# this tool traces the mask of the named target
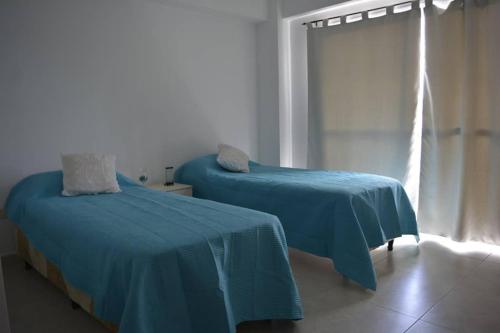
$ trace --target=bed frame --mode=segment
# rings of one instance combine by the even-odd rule
[[[72,308],[76,310],[81,308],[90,314],[94,318],[106,327],[110,332],[117,333],[118,331],[118,325],[110,322],[99,319],[94,312],[92,298],[84,292],[70,285],[64,278],[60,271],[54,264],[47,260],[45,256],[39,251],[35,249],[23,233],[16,227],[17,249],[17,254],[25,261],[25,269],[28,271],[34,269],[47,279],[64,293],[67,295],[70,300]]]
[[[107,328],[111,333],[118,333],[118,325],[98,318],[94,312],[92,298],[84,292],[72,286],[64,278],[57,266],[50,262],[41,252],[34,248],[22,231],[16,227],[17,253],[25,262],[25,270],[28,271],[34,269],[47,279],[58,288],[66,295],[68,296],[71,305],[74,310],[81,309],[85,310],[89,314]],[[388,251],[393,251],[394,240],[390,240],[388,243]]]

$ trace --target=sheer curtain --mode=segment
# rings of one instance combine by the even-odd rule
[[[342,25],[308,30],[309,131],[308,152],[309,167],[367,172],[390,176],[402,180],[414,203],[418,203],[418,218],[421,231],[451,237],[456,240],[473,240],[500,244],[500,0],[427,0],[424,12],[417,10],[349,23],[342,19]]]
[[[415,6],[411,11],[369,19],[365,17],[362,21],[347,23],[342,19],[343,24],[308,30],[308,82],[309,86],[308,147],[308,167],[314,168],[346,170],[372,173],[394,177],[405,183],[408,165],[411,155],[411,141],[417,105],[417,92],[419,84],[419,9]]]
[[[440,1],[441,6],[429,6],[426,10],[426,73],[420,195],[419,224],[422,231],[451,237],[457,240],[474,240],[500,244],[500,69],[500,1],[453,1],[446,10],[449,1]]]

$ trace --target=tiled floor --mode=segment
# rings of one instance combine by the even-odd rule
[[[492,248],[471,250],[461,247],[453,250],[435,241],[436,238],[423,238],[419,247],[411,237],[396,241],[394,252],[388,253],[385,247],[373,251],[372,255],[378,276],[378,290],[374,292],[365,290],[334,272],[330,261],[290,249],[291,264],[301,293],[305,311],[305,319],[297,322],[281,321],[245,323],[238,327],[238,333],[261,332],[404,332],[500,332],[500,254],[492,253]],[[82,311],[73,311],[66,298],[34,271],[24,272],[22,261],[15,257],[6,257],[3,262],[12,333],[53,332],[106,332],[101,326]]]

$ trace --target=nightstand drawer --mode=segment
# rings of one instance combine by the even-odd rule
[[[191,185],[176,183],[172,185],[156,184],[148,185],[147,187],[151,189],[166,192],[176,193],[176,194],[188,196],[192,196],[192,187]]]
[[[173,191],[171,191],[171,193],[175,193],[180,195],[191,196],[192,196],[192,188],[187,188],[189,189],[184,189]]]

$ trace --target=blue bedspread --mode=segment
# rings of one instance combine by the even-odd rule
[[[6,205],[7,216],[20,227],[34,246],[59,268],[68,282],[92,297],[97,317],[119,324],[120,333],[207,332],[235,332],[235,325],[243,321],[265,319],[302,319],[301,301],[288,262],[286,242],[281,224],[275,216],[239,207],[151,190],[135,184],[124,176],[118,176],[122,193],[71,197],[62,197],[62,172],[50,172],[29,177],[18,184],[11,192]]]
[[[376,278],[369,252],[370,248],[382,245],[388,240],[407,234],[418,235],[415,213],[401,184],[396,180],[391,178],[367,174],[333,171],[308,170],[265,166],[254,162],[250,162],[250,173],[235,173],[224,170],[217,164],[215,154],[189,161],[176,171],[176,181],[193,185],[194,196],[241,206],[262,211],[278,216],[283,226],[289,245],[307,252],[333,259],[336,270],[367,288],[376,290]]]

